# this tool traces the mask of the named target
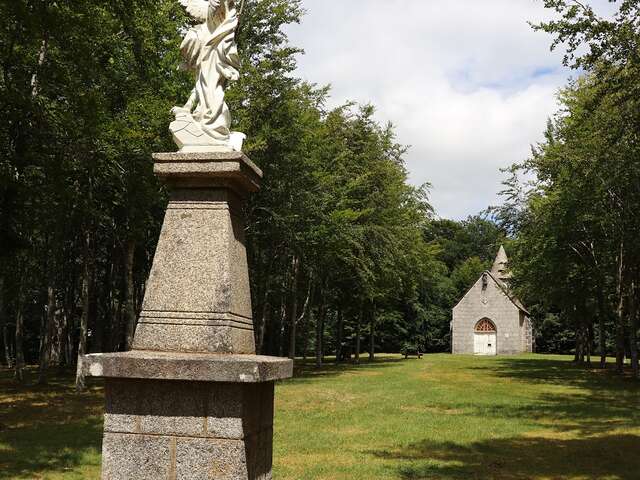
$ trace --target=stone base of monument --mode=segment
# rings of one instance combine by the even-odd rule
[[[241,152],[214,153],[162,154],[154,156],[156,174],[165,180],[170,191],[170,199],[148,283],[142,310],[134,339],[134,350],[126,353],[86,355],[77,367],[86,375],[105,378],[106,405],[104,426],[102,480],[271,480],[273,424],[274,381],[292,377],[292,361],[255,355],[255,348],[242,212],[247,194],[258,189],[261,172]]]
[[[291,377],[291,362],[285,359],[246,355],[183,354],[134,351],[122,354],[97,354],[84,357],[82,367],[86,374],[105,378],[106,403],[104,425],[102,478],[107,480],[196,479],[271,480],[273,420],[274,381]]]

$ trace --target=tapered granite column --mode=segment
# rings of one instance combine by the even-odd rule
[[[154,155],[155,173],[166,181],[170,192],[170,199],[148,283],[132,351],[119,354],[98,354],[85,356],[79,366],[87,376],[105,377],[106,410],[104,426],[102,480],[269,480],[271,476],[274,382],[292,376],[292,363],[288,359],[256,356],[244,232],[243,205],[249,193],[259,190],[261,171],[241,152],[224,153],[171,153]]]

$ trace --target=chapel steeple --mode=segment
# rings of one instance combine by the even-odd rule
[[[507,281],[511,278],[511,274],[508,269],[508,258],[504,246],[501,245],[491,270],[491,274],[497,279],[501,281]]]

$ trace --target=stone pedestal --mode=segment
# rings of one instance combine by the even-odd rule
[[[120,354],[98,354],[85,356],[79,366],[87,376],[105,377],[106,407],[104,430],[102,480],[269,480],[271,475],[274,382],[292,376],[291,360],[256,355],[244,234],[243,203],[249,193],[258,189],[261,172],[242,153],[224,153],[158,154],[154,156],[156,174],[166,181],[170,191],[170,199],[148,283],[132,351]]]

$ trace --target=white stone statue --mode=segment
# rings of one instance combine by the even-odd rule
[[[240,132],[230,132],[231,118],[228,107],[225,102],[225,89],[228,81],[236,81],[239,77],[239,57],[235,37],[239,19],[235,0],[179,0],[190,16],[202,23],[188,30],[182,43],[181,50],[185,60],[183,67],[196,73],[196,84],[187,103],[182,107],[175,107],[172,111],[175,115],[175,121],[171,123],[170,128],[176,143],[182,152],[241,151],[245,135]]]

